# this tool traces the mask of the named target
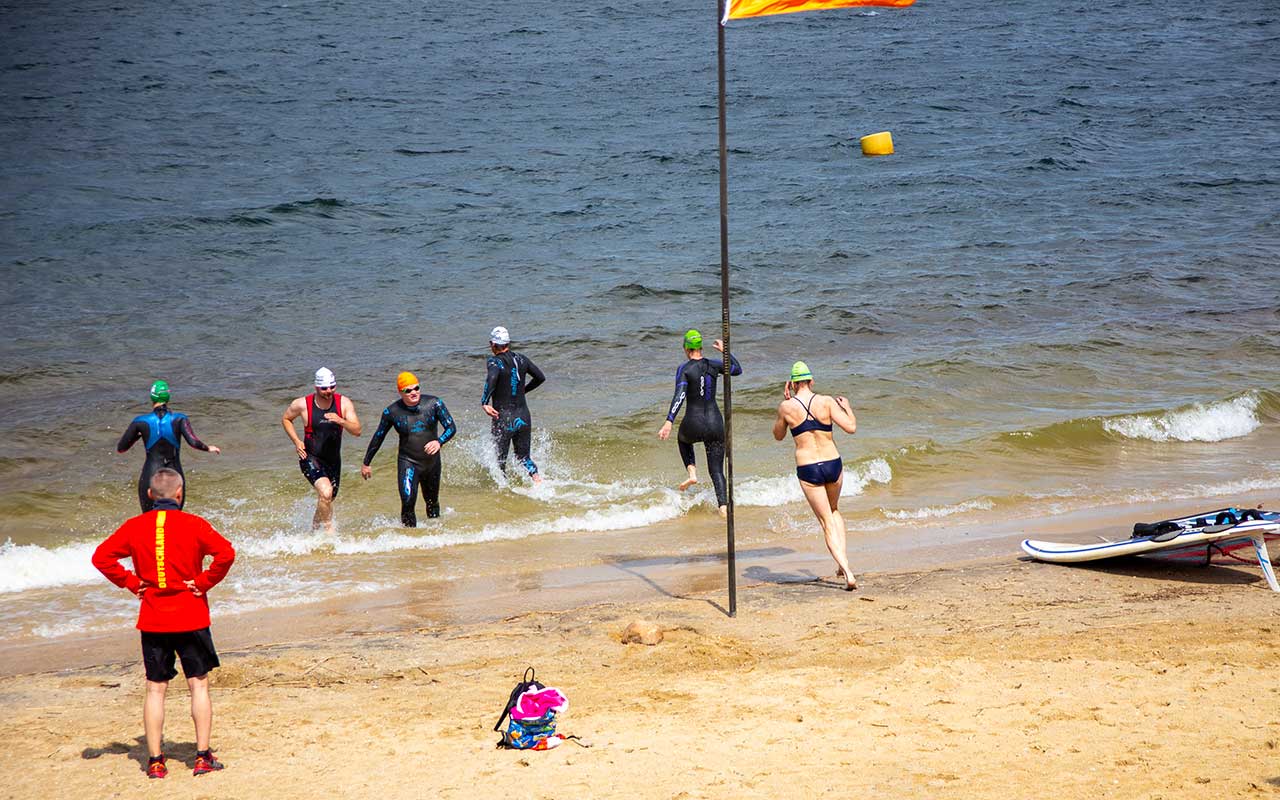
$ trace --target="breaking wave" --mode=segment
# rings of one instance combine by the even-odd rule
[[[1157,442],[1179,441],[1184,442],[1214,442],[1246,436],[1262,425],[1258,413],[1260,402],[1259,393],[1252,392],[1230,399],[1206,404],[1198,403],[1180,409],[1154,414],[1143,414],[1106,419],[1102,425],[1107,432],[1131,439],[1144,439]]]
[[[795,474],[779,476],[756,478],[748,478],[734,488],[735,505],[771,507],[793,502],[803,502],[804,496]],[[882,458],[876,458],[868,462],[847,467],[844,471],[844,482],[842,486],[841,497],[861,495],[872,483],[888,484],[892,479],[893,473],[888,463]]]
[[[983,510],[991,510],[995,506],[990,500],[981,499],[966,501],[952,505],[895,510],[881,508],[880,513],[888,519],[898,521],[915,521],[947,517],[972,511]]]
[[[0,594],[24,591],[29,589],[79,584],[102,580],[102,576],[93,566],[90,559],[98,544],[94,543],[75,544],[52,548],[46,548],[35,545],[17,545],[10,540],[0,545]]]

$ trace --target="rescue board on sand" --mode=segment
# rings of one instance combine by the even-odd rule
[[[1212,558],[1214,551],[1223,552],[1238,549],[1243,545],[1251,544],[1269,585],[1275,592],[1280,592],[1267,551],[1266,542],[1267,538],[1280,538],[1280,514],[1249,509],[1243,510],[1230,508],[1153,524],[1134,526],[1141,531],[1152,531],[1147,535],[1136,535],[1126,539],[1085,544],[1050,542],[1027,539],[1022,542],[1022,549],[1031,557],[1041,561],[1066,564],[1089,562],[1125,556],[1140,556],[1186,558],[1191,554],[1203,553],[1206,561]]]

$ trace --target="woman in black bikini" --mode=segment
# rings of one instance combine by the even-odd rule
[[[837,577],[845,580],[845,590],[852,591],[858,585],[849,568],[846,551],[846,531],[844,521],[837,508],[843,480],[842,462],[833,440],[833,425],[852,435],[856,429],[856,420],[846,398],[818,395],[812,390],[813,376],[805,362],[796,362],[793,366],[790,379],[784,387],[784,401],[779,404],[773,428],[774,439],[781,441],[789,428],[794,439],[797,473],[803,493],[822,526],[827,547],[838,566]]]

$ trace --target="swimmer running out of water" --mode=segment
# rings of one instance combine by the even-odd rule
[[[850,592],[858,587],[849,567],[846,549],[846,527],[838,508],[843,479],[843,464],[833,440],[833,425],[850,434],[856,433],[856,419],[846,398],[815,394],[813,390],[813,375],[805,363],[798,361],[793,365],[790,378],[784,386],[784,400],[779,404],[772,431],[775,440],[782,441],[789,427],[794,440],[797,475],[805,497],[823,529],[826,545],[838,566],[837,577],[845,579],[845,589]]]
[[[117,453],[125,453],[139,438],[145,442],[146,458],[138,482],[138,498],[143,514],[154,507],[154,501],[148,492],[154,472],[165,467],[184,475],[179,455],[183,438],[194,448],[217,455],[221,452],[218,447],[206,444],[197,438],[187,415],[169,410],[170,388],[165,380],[157,380],[151,385],[149,395],[153,407],[150,414],[138,416],[130,424],[117,443]],[[186,497],[180,494],[179,508]]]
[[[723,417],[715,399],[717,377],[724,371],[724,361],[702,357],[702,336],[699,331],[691,329],[684,335],[683,346],[687,360],[676,371],[674,393],[666,421],[657,434],[663,441],[669,437],[676,416],[683,404],[688,404],[678,432],[678,447],[682,461],[687,471],[687,478],[678,487],[683,491],[698,482],[693,444],[703,442],[720,514],[727,515],[727,493],[724,472],[725,446],[725,429]],[[731,375],[742,375],[742,368],[731,353]],[[723,341],[715,340],[712,346],[723,354]]]
[[[293,444],[298,457],[300,470],[315,489],[317,496],[317,505],[313,520],[313,529],[325,528],[333,532],[333,504],[339,490],[341,474],[341,445],[343,432],[359,437],[362,429],[353,401],[337,392],[336,378],[330,369],[321,366],[315,373],[315,393],[294,399],[284,412],[281,422],[286,433]],[[301,416],[304,422],[304,438],[298,438],[293,421]]]
[[[531,440],[532,420],[525,396],[544,383],[546,379],[541,370],[525,355],[511,351],[509,330],[502,326],[492,328],[490,336],[490,356],[487,361],[487,372],[481,401],[484,412],[492,419],[491,432],[495,445],[499,472],[505,474],[509,449],[514,443],[515,455],[534,483],[543,481],[531,456]]]
[[[372,476],[371,462],[378,452],[387,433],[394,428],[399,436],[399,448],[397,457],[398,483],[401,505],[401,523],[407,527],[415,527],[417,523],[415,507],[420,485],[428,518],[440,517],[439,494],[441,475],[441,447],[456,434],[456,426],[442,399],[422,394],[420,382],[414,373],[404,371],[397,376],[397,388],[400,398],[385,409],[379,425],[368,446],[360,473],[366,481]]]

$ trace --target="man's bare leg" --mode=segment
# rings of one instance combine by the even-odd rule
[[[332,483],[329,478],[318,478],[314,484],[317,494],[317,505],[313,520],[313,531],[324,527],[328,532],[333,532],[333,514],[332,507],[334,494]]]
[[[148,754],[152,758],[161,756],[163,745],[163,730],[165,711],[165,699],[168,682],[154,682],[147,679],[143,713],[144,729]]]
[[[212,711],[208,677],[207,674],[187,679],[191,697],[191,713],[195,728],[196,747],[197,751],[204,751],[209,749],[210,745],[212,721]]]

